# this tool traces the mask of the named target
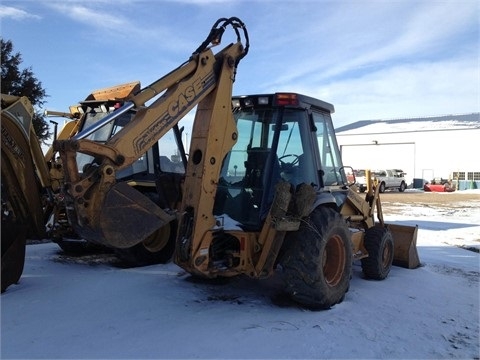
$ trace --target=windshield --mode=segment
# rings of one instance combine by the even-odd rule
[[[346,174],[344,173],[339,148],[337,144],[335,133],[331,122],[329,114],[317,112],[313,112],[313,116],[317,129],[317,137],[322,167],[324,174],[323,178],[325,186],[329,186],[340,185],[346,182]]]
[[[86,129],[95,124],[115,110],[114,108],[108,109],[103,104],[99,104],[84,106],[85,115],[84,122],[82,129]],[[86,138],[86,139],[101,143],[105,143],[113,134],[112,128],[118,128],[112,121],[94,132]],[[81,153],[77,153],[77,164],[80,172],[83,172],[84,166],[91,163],[94,161],[94,157]],[[124,114],[115,120],[115,123],[121,123],[128,122],[131,116],[132,115]]]
[[[165,136],[158,141],[158,146],[155,146],[146,153],[139,157],[132,165],[117,172],[116,179],[127,178],[135,174],[144,173],[148,172],[153,174],[154,170],[153,162],[154,158],[152,151],[160,152],[159,159],[159,166],[161,171],[167,172],[184,173],[185,170],[179,154],[179,150],[173,140],[173,130],[170,130]],[[129,123],[135,113],[134,111],[129,111],[117,117],[112,121],[97,130],[86,138],[99,143],[105,143]],[[105,104],[100,103],[95,105],[90,105],[86,107],[85,120],[83,127],[85,129],[97,123],[103,118],[112,113],[116,109],[113,107],[106,108]],[[77,163],[81,173],[83,170],[84,166],[94,162],[95,159],[89,155],[81,153],[77,153]]]
[[[218,215],[225,213],[236,220],[247,226],[257,224],[267,213],[274,196],[275,184],[282,180],[290,182],[295,186],[301,183],[317,183],[316,173],[313,165],[312,153],[310,149],[305,149],[304,139],[308,136],[306,113],[303,109],[284,109],[281,114],[277,109],[248,109],[233,112],[237,126],[239,137],[231,151],[224,159],[214,213]]]
[[[281,170],[281,177],[285,180],[298,184],[302,182],[316,182],[315,173],[311,166],[300,170],[301,163],[311,163],[310,152],[305,150],[302,138],[306,136],[305,121],[305,110],[285,110],[280,125],[276,124],[279,114],[270,109],[257,111],[253,110],[234,112],[239,138],[224,162],[222,170],[222,177],[229,182],[240,181],[245,176],[249,166],[248,159],[253,152],[258,153],[262,151],[268,155],[273,149],[275,153],[275,159]]]

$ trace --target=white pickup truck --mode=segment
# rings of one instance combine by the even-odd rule
[[[372,170],[371,172],[372,178],[374,178],[378,181],[380,194],[381,193],[385,192],[386,189],[390,189],[397,188],[400,192],[404,192],[407,186],[404,177],[406,173],[399,169],[381,169],[377,170]],[[360,192],[365,192],[367,188],[365,176],[365,170],[357,170],[355,177],[357,186]]]

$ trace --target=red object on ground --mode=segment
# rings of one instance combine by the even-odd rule
[[[449,186],[445,184],[444,185],[436,184],[425,184],[424,187],[424,191],[429,192],[453,192],[454,190],[454,188],[452,188]]]
[[[425,184],[424,187],[424,191],[431,192],[445,192],[445,187],[444,185],[430,184]]]

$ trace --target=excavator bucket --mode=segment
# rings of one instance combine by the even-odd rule
[[[124,182],[121,182],[114,185],[107,193],[96,222],[89,227],[82,227],[78,229],[80,234],[86,238],[92,239],[102,244],[119,248],[127,248],[135,245],[146,239],[157,230],[176,219],[175,215],[170,214],[163,210],[148,198]]]
[[[417,238],[418,226],[409,226],[393,224],[386,224],[392,234],[394,242],[394,254],[393,265],[410,269],[416,268],[420,266],[420,262],[416,246]]]

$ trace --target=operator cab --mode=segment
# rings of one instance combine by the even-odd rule
[[[129,166],[117,171],[115,179],[119,182],[126,182],[164,208],[174,208],[181,198],[181,191],[178,185],[184,177],[186,163],[186,159],[181,138],[181,130],[176,126],[164,136],[134,162]],[[80,130],[86,129],[97,124],[103,119],[122,106],[124,102],[115,100],[99,101],[82,101],[78,107],[79,112],[83,114]],[[135,115],[135,110],[129,110],[99,128],[85,138],[89,140],[104,144],[127,125]],[[77,163],[81,173],[87,174],[91,170],[100,165],[97,159],[87,154],[78,152],[77,157]]]
[[[239,136],[236,143],[224,160],[215,202],[214,215],[219,216],[226,214],[238,222],[245,229],[254,229],[259,228],[268,211],[274,196],[275,186],[281,180],[289,182],[295,187],[302,183],[311,184],[318,190],[347,184],[347,179],[343,169],[331,118],[334,108],[331,104],[303,95],[292,93],[277,93],[268,95],[240,96],[232,98],[233,115],[236,122]]]
[[[185,170],[185,166],[177,146],[178,142],[177,136],[172,129],[150,149],[145,154],[141,156],[130,166],[118,171],[117,176],[117,180],[134,180],[138,182],[145,181],[152,181],[155,179],[154,174],[156,169],[163,172],[184,174]],[[123,105],[123,102],[109,100],[107,101],[87,101],[81,102],[78,108],[81,113],[86,115],[82,118],[83,122],[80,128],[82,130],[94,125]],[[114,120],[101,127],[86,138],[93,141],[104,144],[125,126],[135,116],[135,111],[131,110],[119,116]],[[81,172],[87,170],[89,166],[97,164],[92,156],[82,153],[77,153],[77,163]]]

